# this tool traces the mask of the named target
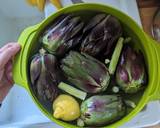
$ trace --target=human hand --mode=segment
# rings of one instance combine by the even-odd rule
[[[17,53],[20,49],[20,45],[17,43],[9,43],[7,44],[1,48],[0,49],[0,103],[1,103],[8,93],[14,83],[12,76],[12,59]]]

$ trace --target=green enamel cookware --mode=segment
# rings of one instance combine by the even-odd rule
[[[29,59],[33,54],[35,54],[40,46],[38,39],[45,28],[58,16],[62,14],[71,12],[78,13],[84,17],[84,18],[93,13],[101,11],[102,12],[108,13],[116,17],[121,21],[123,28],[125,34],[130,36],[133,40],[134,44],[134,46],[138,48],[142,51],[145,58],[145,62],[147,66],[148,76],[148,84],[145,90],[139,94],[136,94],[133,98],[133,99],[137,104],[136,108],[131,111],[129,111],[127,115],[120,120],[114,123],[107,126],[105,127],[113,128],[117,127],[125,123],[133,118],[137,113],[141,111],[146,104],[151,101],[160,99],[160,44],[159,44],[150,38],[135,22],[135,21],[125,14],[120,11],[108,6],[104,5],[97,4],[91,3],[81,3],[83,4],[78,4],[70,6],[67,7],[59,10],[49,17],[40,23],[34,26],[25,29],[21,34],[18,41],[19,42],[21,46],[21,51],[16,57],[14,62],[13,75],[15,83],[25,88],[33,99],[34,102],[45,115],[54,122],[66,128],[76,128],[77,126],[55,119],[52,114],[47,111],[40,103],[33,94],[31,89],[30,87],[30,83],[28,75],[28,71]]]

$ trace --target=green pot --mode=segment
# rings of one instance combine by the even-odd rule
[[[144,55],[147,66],[148,74],[148,84],[144,92],[139,95],[135,95],[134,99],[137,103],[137,107],[126,115],[125,117],[118,121],[110,125],[106,126],[107,127],[111,128],[112,127],[117,127],[125,123],[133,118],[137,113],[141,111],[144,106],[150,101],[156,100],[160,99],[160,44],[159,44],[146,35],[143,31],[135,22],[135,21],[128,16],[121,12],[120,11],[108,6],[97,4],[87,3],[83,3],[85,4],[79,4],[67,7],[57,11],[57,12],[52,15],[40,23],[34,26],[28,28],[23,31],[19,38],[18,42],[19,42],[21,46],[21,51],[16,57],[14,62],[13,75],[15,83],[22,86],[26,89],[33,99],[33,100],[42,112],[49,118],[54,122],[66,128],[76,128],[77,126],[56,119],[45,109],[43,107],[32,93],[32,91],[30,87],[30,83],[28,75],[28,71],[29,59],[34,53],[36,53],[39,47],[38,40],[39,37],[47,25],[51,23],[56,17],[62,14],[72,12],[81,12],[80,14],[87,18],[90,13],[87,14],[87,12],[92,11],[94,14],[94,11],[99,11],[111,14],[116,17],[120,20],[123,26],[125,33],[132,37],[135,47],[136,47],[140,48]]]

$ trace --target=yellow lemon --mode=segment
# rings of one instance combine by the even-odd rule
[[[72,121],[76,119],[80,116],[80,108],[78,103],[73,97],[68,95],[62,94],[63,95],[59,95],[55,100],[53,104],[53,109],[54,111],[53,116],[58,119],[61,119],[65,121]]]

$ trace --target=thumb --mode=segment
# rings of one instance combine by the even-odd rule
[[[0,52],[0,69],[4,68],[4,67],[8,62],[11,58],[12,60],[12,57],[16,55],[16,54],[20,49],[20,45],[17,43],[13,43],[11,46],[4,49],[3,50],[1,54]]]

